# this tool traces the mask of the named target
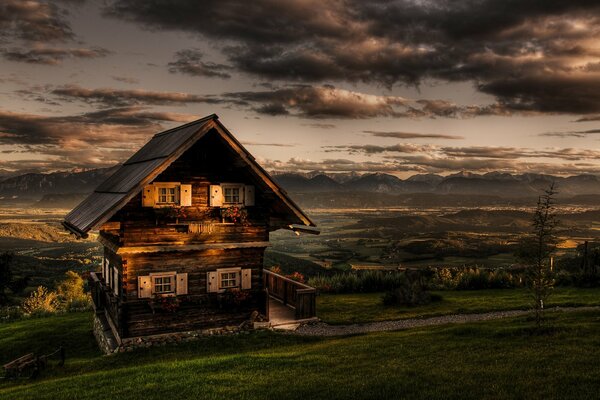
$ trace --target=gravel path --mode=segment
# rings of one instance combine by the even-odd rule
[[[455,323],[462,323],[491,320],[525,315],[532,312],[529,310],[512,310],[473,314],[462,314],[450,315],[420,319],[409,319],[345,325],[331,325],[321,322],[303,325],[297,328],[294,333],[299,335],[314,336],[337,336],[375,332],[400,330],[419,327],[439,325]],[[564,312],[594,310],[600,310],[599,306],[593,307],[576,307],[562,308],[558,307],[546,310],[549,311],[559,311]]]

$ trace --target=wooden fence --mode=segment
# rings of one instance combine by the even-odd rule
[[[268,270],[264,270],[264,286],[267,291],[268,295],[283,302],[283,304],[295,308],[295,319],[304,319],[311,318],[316,316],[316,289],[304,284]]]

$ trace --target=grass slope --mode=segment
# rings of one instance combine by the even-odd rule
[[[339,294],[335,295],[321,295],[317,297],[317,308],[318,316],[323,320],[331,324],[340,324],[361,323],[412,318],[419,318],[462,313],[475,313],[519,309],[527,309],[531,307],[531,293],[525,289],[493,289],[491,290],[454,291],[441,291],[433,292],[441,295],[444,300],[423,306],[411,307],[384,306],[381,301],[382,293]],[[556,288],[550,298],[547,307],[564,306],[571,306],[600,305],[600,288],[583,289],[577,288]]]
[[[596,367],[600,352],[600,313],[588,311],[565,314],[549,312],[549,332],[541,336],[531,336],[531,322],[522,318],[339,338],[307,338],[263,332],[231,337],[214,337],[174,347],[168,346],[107,357],[98,355],[91,333],[90,315],[86,313],[71,314],[36,320],[27,320],[0,325],[0,362],[35,349],[51,349],[61,343],[69,343],[69,357],[66,367],[50,369],[40,380],[0,384],[0,399],[176,399],[191,398],[214,399],[318,399],[447,398],[451,399],[508,398],[595,398],[600,391],[600,370]]]

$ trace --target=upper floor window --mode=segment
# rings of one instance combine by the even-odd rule
[[[178,203],[177,198],[178,187],[157,187],[157,203],[162,204],[173,204]]]
[[[223,203],[229,205],[243,204],[244,185],[223,185]]]

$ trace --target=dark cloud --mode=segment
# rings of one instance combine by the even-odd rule
[[[248,105],[259,113],[274,115],[286,115],[290,114],[307,118],[355,118],[353,119],[394,116],[400,113],[395,108],[404,104],[408,101],[402,97],[372,95],[335,88],[331,86],[314,87],[307,85],[293,85],[266,91],[256,91],[225,93],[221,95],[222,98],[234,101],[241,105]]]
[[[63,100],[72,101],[82,101],[91,104],[100,104],[111,107],[145,104],[158,105],[180,104],[191,103],[220,103],[218,99],[185,93],[175,92],[160,92],[144,90],[130,90],[108,88],[90,89],[85,88],[75,85],[68,85],[53,89],[50,93]]]
[[[2,50],[2,54],[4,58],[11,61],[31,63],[32,64],[57,65],[67,58],[79,58],[88,59],[104,57],[111,53],[107,49],[101,48],[61,48],[35,47],[31,49],[21,49],[15,48]]]
[[[232,67],[222,64],[202,61],[203,54],[197,50],[193,49],[184,50],[178,51],[175,55],[176,60],[168,64],[170,73],[180,73],[193,76],[216,77],[226,79],[230,78],[232,76],[226,71],[230,71]]]
[[[600,134],[600,129],[592,129],[590,130],[579,131],[557,132],[548,132],[539,134],[538,136],[553,137],[569,138],[576,137],[580,138],[582,137],[586,137],[589,135]]]
[[[589,173],[595,174],[600,173],[600,169],[596,164],[588,163],[550,163],[528,162],[500,159],[443,158],[426,154],[420,155],[390,156],[381,161],[367,161],[343,159],[328,159],[321,161],[315,161],[297,158],[292,158],[287,161],[271,160],[259,160],[269,170],[276,172],[305,172],[320,171],[331,172],[364,173],[382,172],[395,174],[408,172],[427,173],[442,173],[463,171],[486,172],[498,171],[512,173],[536,173],[560,175],[571,175]]]
[[[395,131],[391,132],[387,131],[376,131],[366,130],[362,131],[376,137],[382,137],[402,139],[416,139],[420,138],[443,139],[448,139],[452,140],[463,139],[465,138],[461,136],[442,134],[414,133],[412,132],[403,132]]]
[[[121,161],[142,145],[151,135],[163,129],[163,123],[175,122],[187,122],[195,118],[194,116],[152,111],[139,107],[124,107],[90,112],[78,115],[56,116],[47,116],[0,111],[0,144],[14,151],[25,150],[28,154],[39,156],[38,167],[46,166],[50,169],[109,166]],[[25,163],[31,168],[35,160],[27,160],[10,161],[14,167],[20,162]],[[5,161],[2,166],[9,167]]]
[[[415,171],[415,168],[410,166],[404,166],[397,162],[393,161],[384,161],[380,162],[368,161],[358,161],[346,159],[327,159],[320,161],[315,161],[298,158],[292,158],[287,161],[273,160],[259,160],[262,166],[269,170],[277,172],[321,171],[332,172],[389,172],[391,173],[405,171]],[[418,167],[416,170],[420,170]]]
[[[349,154],[363,154],[370,155],[388,153],[393,153],[412,154],[419,153],[426,154],[437,159],[451,159],[456,160],[479,159],[482,163],[486,160],[502,159],[510,160],[544,158],[574,161],[585,160],[594,160],[600,158],[600,151],[584,149],[567,148],[547,149],[541,149],[539,150],[527,148],[485,146],[454,147],[442,146],[410,144],[401,144],[386,146],[368,144],[366,145],[348,145],[330,146],[325,149],[329,152],[338,151],[346,152]]]
[[[5,41],[17,39],[30,42],[47,42],[51,41],[64,42],[73,39],[75,36],[65,18],[65,11],[60,8],[55,2],[31,0],[26,1],[22,0],[3,0],[0,3],[0,40]]]
[[[222,101],[249,108],[260,114],[275,115],[291,115],[303,118],[320,119],[330,118],[361,119],[383,117],[410,118],[434,118],[438,117],[469,118],[479,115],[502,115],[509,112],[498,105],[476,106],[464,106],[442,100],[413,100],[397,96],[374,95],[342,89],[329,85],[320,86],[302,85],[298,84],[279,87],[274,87],[270,90],[223,93],[219,97]]]
[[[575,122],[587,122],[600,121],[600,115],[593,115],[589,116],[581,117],[574,121]]]
[[[305,126],[313,128],[322,129],[333,129],[337,126],[335,124],[323,123],[311,123],[307,124],[302,124],[302,126]]]
[[[239,70],[270,79],[313,81],[339,81],[377,83],[389,86],[396,84],[416,85],[427,79],[473,82],[478,89],[497,98],[499,104],[489,108],[472,108],[472,116],[496,114],[502,111],[587,114],[600,112],[599,90],[600,72],[598,68],[600,55],[596,45],[600,37],[600,3],[593,0],[502,0],[429,1],[411,0],[381,0],[377,1],[341,0],[324,2],[315,0],[256,0],[250,8],[246,2],[239,0],[202,1],[186,0],[122,0],[109,2],[105,13],[114,17],[133,21],[147,28],[191,32],[218,43],[231,64]],[[442,117],[467,113],[444,103],[421,104],[424,111]],[[265,112],[276,113],[276,107],[264,105]],[[211,18],[197,18],[208,14]]]

